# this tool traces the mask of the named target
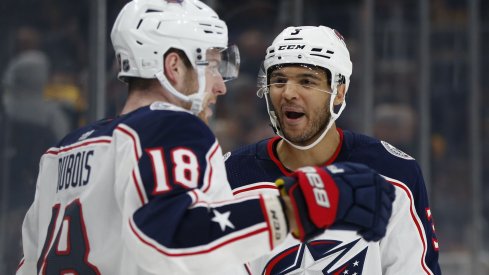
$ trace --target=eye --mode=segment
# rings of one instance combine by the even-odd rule
[[[212,75],[216,75],[219,74],[219,67],[220,65],[218,61],[212,60],[208,63],[207,67],[207,71],[211,73]]]
[[[277,87],[281,87],[285,84],[287,83],[287,79],[283,77],[272,77],[270,81],[270,85],[276,86]]]
[[[318,84],[319,83],[315,80],[309,78],[305,78],[300,80],[300,84],[305,87],[316,87]]]

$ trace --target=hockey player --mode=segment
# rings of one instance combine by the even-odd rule
[[[70,133],[42,156],[37,182],[35,199],[25,218],[23,226],[23,257],[17,274],[238,274],[243,271],[243,263],[268,252],[285,238],[288,229],[307,228],[298,233],[301,239],[323,231],[328,225],[317,221],[328,215],[334,223],[341,219],[330,209],[344,209],[357,203],[351,199],[332,196],[331,207],[322,206],[313,198],[295,194],[291,196],[317,208],[313,211],[294,206],[284,193],[284,204],[277,194],[235,198],[227,181],[221,149],[214,135],[204,122],[212,113],[209,106],[215,103],[218,96],[226,93],[224,82],[237,76],[239,57],[237,48],[227,46],[227,27],[210,8],[198,1],[135,0],[127,4],[120,13],[112,29],[111,38],[120,66],[119,78],[129,84],[129,95],[122,112],[117,118],[101,120]],[[349,176],[366,178],[369,190],[380,193],[389,207],[377,210],[381,228],[390,215],[390,199],[394,192],[385,191],[386,182],[369,170],[366,174],[350,173]],[[332,174],[323,171],[321,176],[333,190],[336,184]],[[297,211],[310,218],[293,220]],[[325,186],[316,186],[314,190],[325,193]]]
[[[334,166],[339,162],[347,161],[367,165],[382,174],[395,188],[396,197],[393,206],[392,214],[385,236],[372,234],[358,229],[357,223],[370,219],[368,208],[347,212],[352,217],[342,224],[336,224],[309,241],[301,242],[291,235],[271,253],[247,264],[248,273],[256,274],[441,274],[438,259],[438,243],[436,238],[425,185],[419,166],[413,158],[384,141],[335,127],[335,122],[345,107],[345,98],[352,71],[352,63],[343,38],[336,30],[323,26],[286,27],[275,39],[267,51],[258,81],[259,87],[258,96],[265,98],[272,126],[277,136],[238,149],[226,156],[227,175],[236,197],[260,194],[272,194],[278,191],[272,182],[278,177],[285,177],[286,182],[300,181],[308,173],[303,169],[296,170],[302,166],[327,165],[334,174],[341,175],[349,170]],[[351,196],[367,205],[375,205],[375,200],[359,188],[351,188]]]

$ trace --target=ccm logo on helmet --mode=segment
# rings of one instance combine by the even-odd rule
[[[318,175],[314,168],[310,167],[304,167],[299,169],[305,173],[309,183],[311,185],[314,195],[317,204],[326,208],[330,208],[330,202],[326,191],[324,187],[324,184],[319,174]]]
[[[305,45],[296,44],[298,45],[291,44],[293,45],[283,45],[278,47],[278,50],[285,50],[300,49],[304,49],[305,47]]]

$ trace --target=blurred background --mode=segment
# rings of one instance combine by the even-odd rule
[[[324,25],[337,29],[345,37],[354,67],[347,99],[348,105],[337,123],[339,127],[375,136],[389,142],[417,159],[422,167],[430,196],[431,206],[440,247],[440,261],[444,274],[489,274],[489,87],[489,0],[259,0],[238,1],[228,0],[206,0],[228,24],[230,42],[239,45],[242,58],[240,77],[228,84],[228,93],[216,107],[216,116],[211,123],[225,152],[244,144],[272,136],[264,102],[256,96],[256,76],[267,47],[283,28],[290,25]],[[13,274],[21,257],[21,223],[34,195],[38,163],[41,154],[69,131],[94,120],[117,115],[126,96],[126,87],[116,79],[114,56],[109,34],[112,25],[125,0],[1,0],[0,5],[0,262],[0,274]]]

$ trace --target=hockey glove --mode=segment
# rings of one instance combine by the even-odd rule
[[[356,229],[366,241],[377,241],[385,235],[386,229],[392,210],[392,203],[395,197],[394,188],[373,170],[362,164],[346,163],[337,163],[323,168],[311,167],[304,167],[293,173],[291,177],[284,177],[277,180],[277,185],[281,192],[282,196],[286,194],[290,199],[298,229],[296,232],[291,232],[302,241],[308,239],[334,224]]]

